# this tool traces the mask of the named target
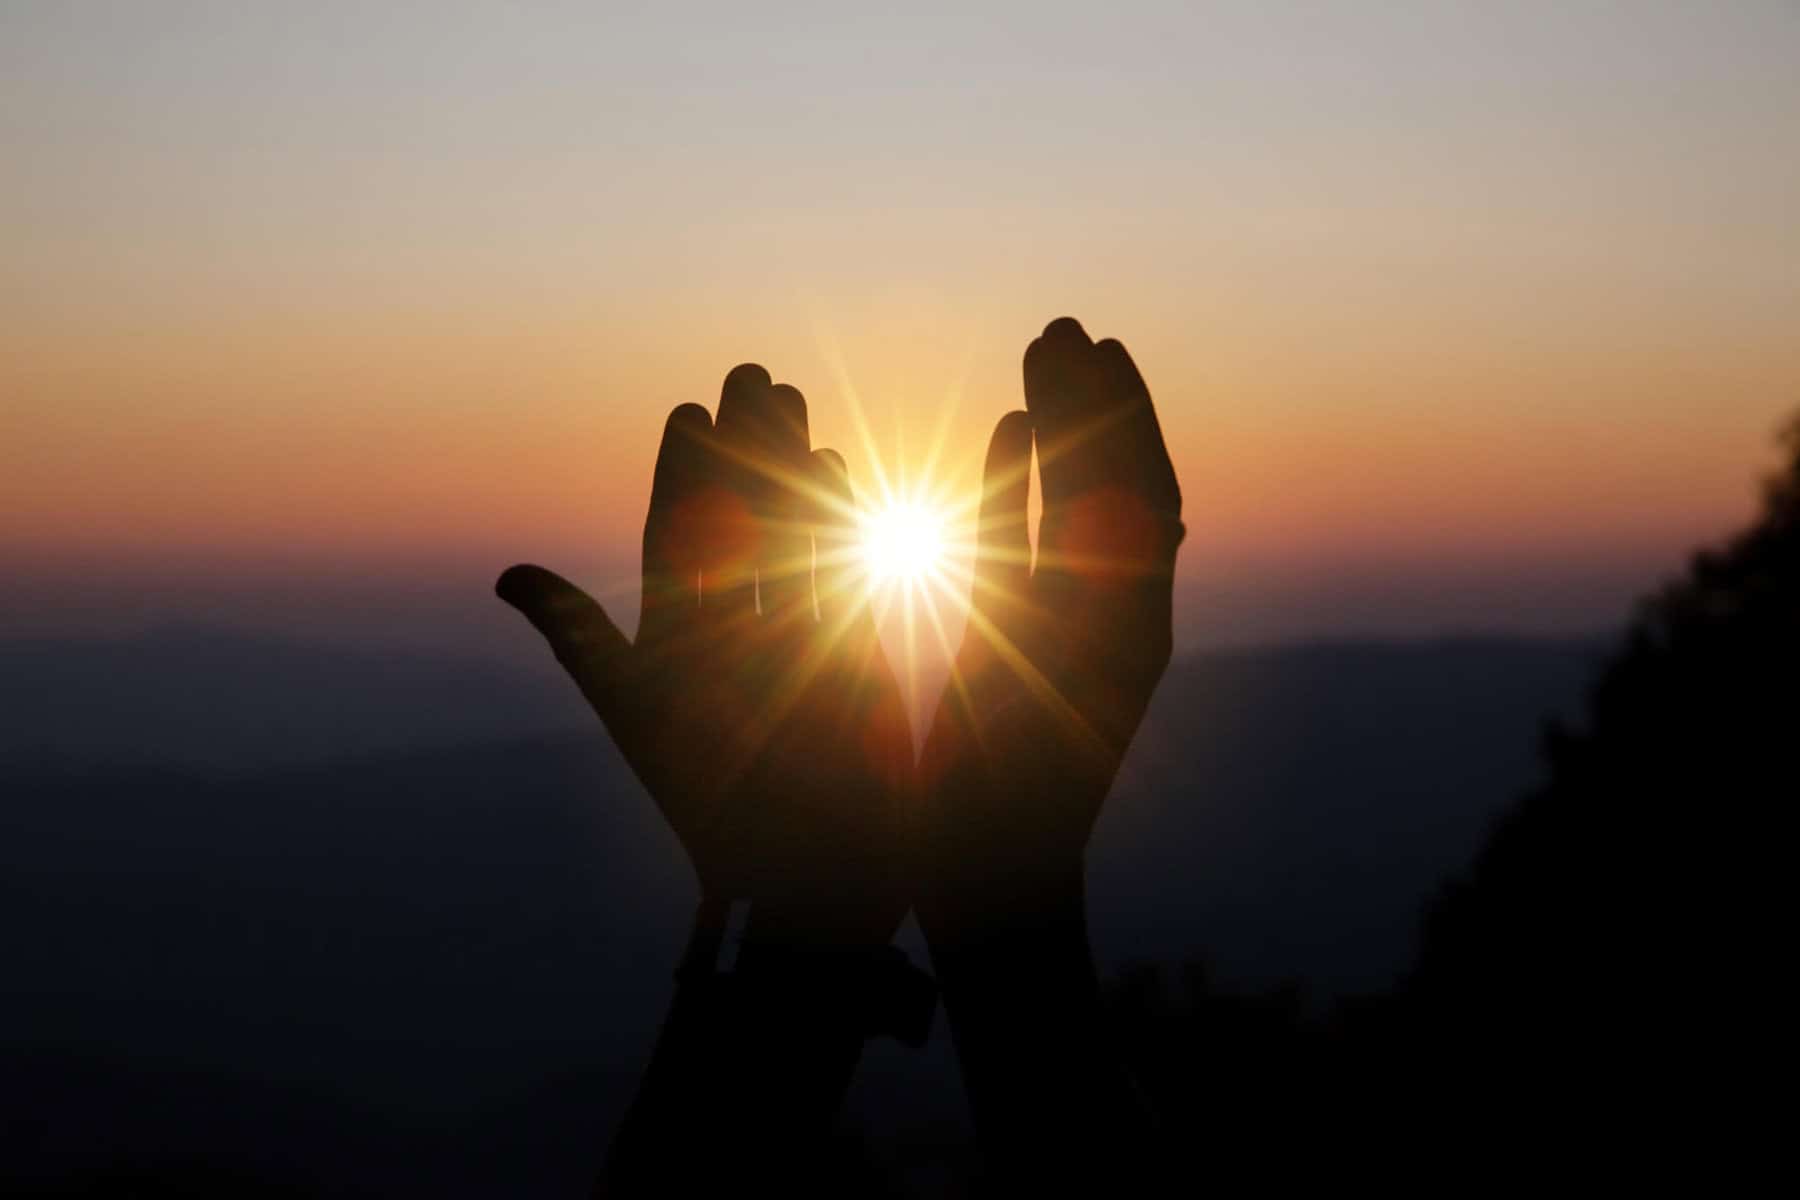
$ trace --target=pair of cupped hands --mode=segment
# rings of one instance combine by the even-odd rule
[[[1122,757],[1170,656],[1172,567],[1182,534],[1179,489],[1145,382],[1119,341],[1092,341],[1074,319],[1060,318],[1028,345],[1023,362],[1025,408],[1000,417],[985,458],[968,626],[918,762],[896,676],[884,656],[855,551],[857,505],[842,457],[810,446],[805,398],[754,364],[728,373],[715,415],[692,403],[671,412],[660,447],[644,534],[641,620],[629,640],[593,599],[555,573],[527,564],[502,574],[496,590],[543,634],[677,834],[697,871],[703,899],[750,901],[744,943],[849,951],[886,944],[912,906],[934,947],[1002,935],[1081,888],[1084,847]],[[1026,521],[1034,444],[1044,496],[1035,565]]]

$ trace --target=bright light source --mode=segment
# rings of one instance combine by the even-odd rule
[[[937,567],[943,552],[943,523],[940,517],[916,502],[896,502],[864,519],[862,553],[871,581],[875,583],[899,582],[911,584],[922,581]]]

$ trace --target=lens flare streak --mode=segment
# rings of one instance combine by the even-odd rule
[[[863,517],[862,550],[865,568],[872,587],[893,582],[910,586],[921,583],[940,567],[944,546],[944,519],[919,501],[900,501]]]

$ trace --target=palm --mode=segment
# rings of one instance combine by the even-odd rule
[[[890,868],[911,749],[898,690],[874,636],[807,617],[788,625],[750,612],[721,620],[698,605],[671,629],[641,638],[629,653],[628,673],[638,682],[639,703],[609,719],[607,726],[693,857],[703,890],[713,896],[773,899],[797,892],[827,894]]]
[[[684,404],[670,416],[659,457],[644,541],[643,613],[636,641],[628,643],[592,599],[540,567],[514,567],[498,587],[543,632],[690,853],[705,896],[758,900],[752,917],[802,937],[885,940],[903,910],[894,865],[902,803],[912,763],[901,699],[845,560],[852,501],[841,461],[830,451],[810,451],[804,400],[794,388],[772,385],[760,367],[739,367],[727,378],[716,424],[703,408]]]
[[[1146,387],[1123,347],[1111,340],[1093,344],[1072,320],[1054,322],[1026,353],[1027,412],[1010,413],[997,427],[988,455],[969,628],[957,657],[955,686],[948,690],[928,736],[924,763],[927,801],[920,824],[927,906],[999,914],[1042,889],[1079,876],[1082,853],[1113,777],[1170,656],[1172,570],[1180,536],[1180,497]],[[1045,492],[1035,571],[1027,533],[1030,461],[1034,438]]]

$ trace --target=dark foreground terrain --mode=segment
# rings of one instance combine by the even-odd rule
[[[0,648],[6,714],[0,840],[0,1167],[17,1187],[180,1194],[565,1195],[579,1192],[635,1083],[664,1007],[695,884],[674,838],[561,679],[481,665],[340,653],[255,637],[187,630],[101,643],[22,643]],[[1413,959],[1422,908],[1444,878],[1466,869],[1499,811],[1537,780],[1542,721],[1575,708],[1603,643],[1467,639],[1419,643],[1332,644],[1189,656],[1171,668],[1097,834],[1089,867],[1098,951],[1139,1027],[1198,981],[1261,1021],[1328,1012],[1335,997],[1388,990]],[[933,1191],[966,1160],[969,1133],[954,1064],[941,1030],[923,1055],[873,1047],[853,1095],[850,1135],[894,1184]]]

